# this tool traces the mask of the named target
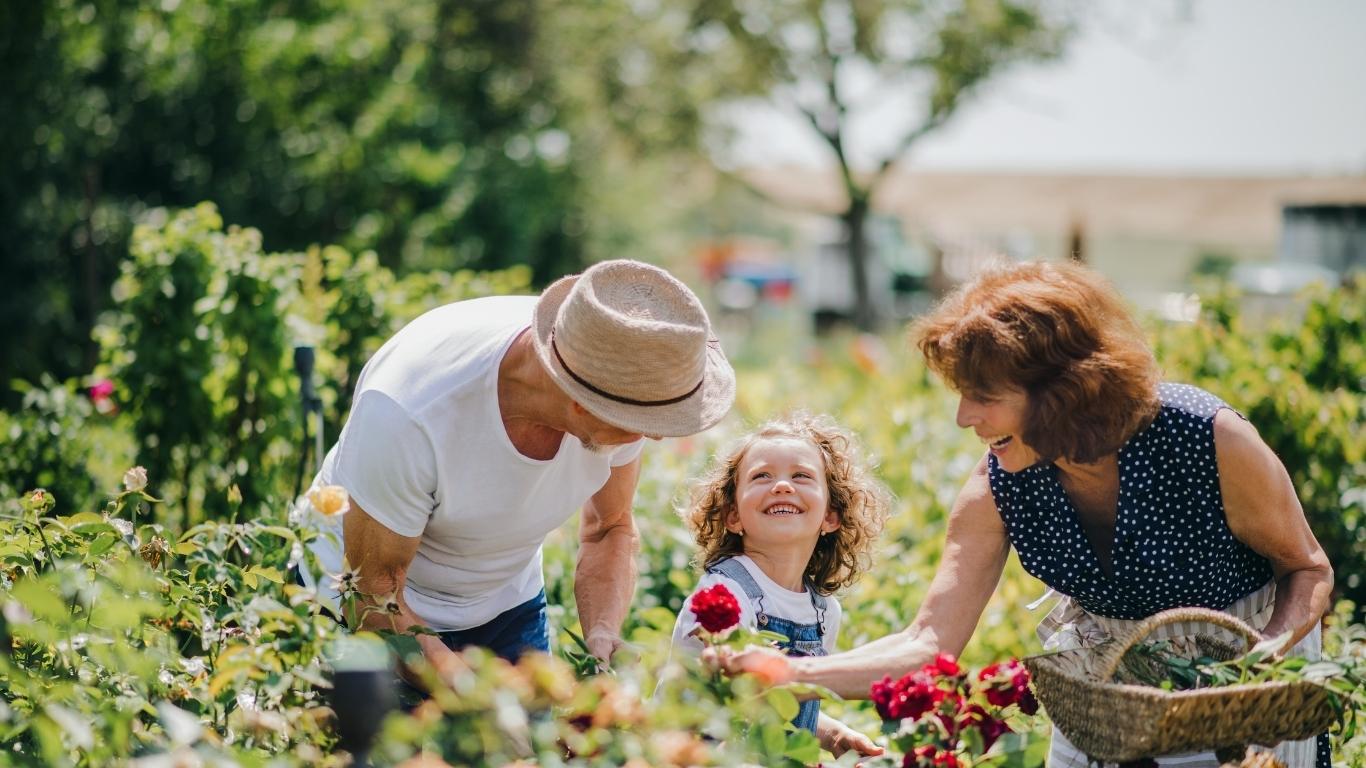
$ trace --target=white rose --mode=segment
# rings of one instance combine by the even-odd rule
[[[136,466],[124,472],[123,481],[126,491],[131,492],[141,492],[146,486],[148,481],[147,472],[145,468],[141,466]]]

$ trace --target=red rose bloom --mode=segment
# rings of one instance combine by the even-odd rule
[[[933,768],[937,749],[932,745],[922,745],[915,748],[912,752],[908,752],[903,758],[902,764],[902,768]]]
[[[723,584],[717,584],[709,588],[698,591],[690,598],[689,606],[696,616],[702,628],[711,633],[723,632],[732,629],[740,622],[740,606],[734,595]]]
[[[927,712],[933,709],[944,699],[948,692],[938,687],[934,678],[923,670],[909,674],[894,683],[886,676],[883,681],[874,683],[870,691],[870,696],[884,720],[893,721],[904,719],[917,719]]]
[[[989,750],[998,738],[1010,730],[1005,723],[986,712],[980,705],[972,704],[965,709],[962,721],[964,728],[973,727],[977,729],[983,738],[983,750]]]
[[[1029,688],[1030,678],[1028,671],[1018,660],[1013,660],[990,665],[982,669],[978,676],[980,681],[985,682],[984,692],[987,699],[992,705],[1005,707],[1014,704],[1020,704],[1022,709],[1027,715],[1037,712],[1037,702]],[[1027,706],[1032,707],[1032,711],[1026,711]]]
[[[952,654],[943,653],[939,653],[933,662],[924,668],[936,674],[946,677],[955,678],[962,675],[963,671]]]

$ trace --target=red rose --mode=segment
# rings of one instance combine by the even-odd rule
[[[894,683],[888,678],[874,684],[870,690],[870,696],[884,720],[893,721],[905,719],[917,719],[927,712],[935,708],[946,696],[947,692],[937,686],[935,679],[922,670],[903,677]]]
[[[1017,660],[1013,660],[990,665],[981,670],[977,678],[984,683],[984,692],[987,699],[992,705],[1005,707],[1014,704],[1020,704],[1022,710],[1027,714],[1032,714],[1037,711],[1037,702],[1029,688],[1030,678],[1027,668]],[[1025,711],[1027,706],[1034,711]]]
[[[700,590],[690,598],[689,606],[696,616],[703,629],[711,633],[723,632],[732,629],[740,622],[740,606],[734,595],[723,584],[719,583],[709,588]]]
[[[922,745],[915,748],[912,752],[908,752],[903,758],[902,764],[902,768],[933,768],[935,755],[937,750],[933,745]]]
[[[932,765],[936,768],[962,768],[962,763],[959,757],[950,751],[944,750],[935,754]]]
[[[875,705],[881,717],[885,720],[890,720],[890,703],[895,692],[896,685],[889,676],[884,676],[883,680],[874,682],[870,688],[870,698]]]
[[[982,736],[984,750],[989,750],[998,738],[1010,730],[1005,723],[986,712],[980,705],[971,704],[964,711],[964,715],[961,721],[964,728],[971,727],[976,728]]]
[[[925,669],[939,675],[946,677],[955,678],[962,675],[963,671],[952,654],[943,653],[939,653],[931,664],[926,665]]]
[[[964,711],[964,704],[963,700],[958,692],[953,691],[945,693],[934,714],[943,728],[943,733],[949,737],[955,737],[959,731],[962,720],[961,715]]]

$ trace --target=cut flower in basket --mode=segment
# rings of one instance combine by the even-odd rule
[[[1016,714],[1033,715],[1037,710],[1028,671],[1016,660],[990,665],[974,675],[970,674],[950,654],[939,654],[933,661],[897,680],[887,677],[871,686],[870,697],[884,721],[883,730],[903,753],[902,768],[967,768],[979,763],[1006,734],[1012,732],[1006,720]]]

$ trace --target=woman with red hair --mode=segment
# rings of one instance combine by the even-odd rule
[[[960,394],[956,423],[978,435],[986,450],[951,510],[943,558],[924,602],[908,628],[848,652],[822,658],[789,660],[791,679],[823,685],[846,697],[866,697],[871,682],[916,668],[940,652],[961,653],[999,580],[1011,547],[1026,570],[1063,598],[1038,628],[1046,649],[1090,646],[1124,631],[1138,620],[1172,607],[1201,606],[1235,614],[1269,637],[1289,636],[1284,647],[1295,655],[1318,656],[1320,619],[1329,605],[1333,570],[1306,521],[1287,472],[1250,423],[1213,395],[1192,386],[1160,382],[1158,367],[1144,337],[1113,288],[1095,273],[1073,264],[1027,263],[990,269],[956,291],[913,328],[926,364]],[[1292,768],[1327,765],[1327,736],[1278,746],[1276,756]],[[1088,760],[1055,730],[1050,768],[1084,767]],[[766,651],[750,651],[724,660],[728,669],[743,670]],[[1165,764],[1217,766],[1211,754],[1174,757]],[[1181,644],[1194,628],[1174,625],[1161,636]]]

